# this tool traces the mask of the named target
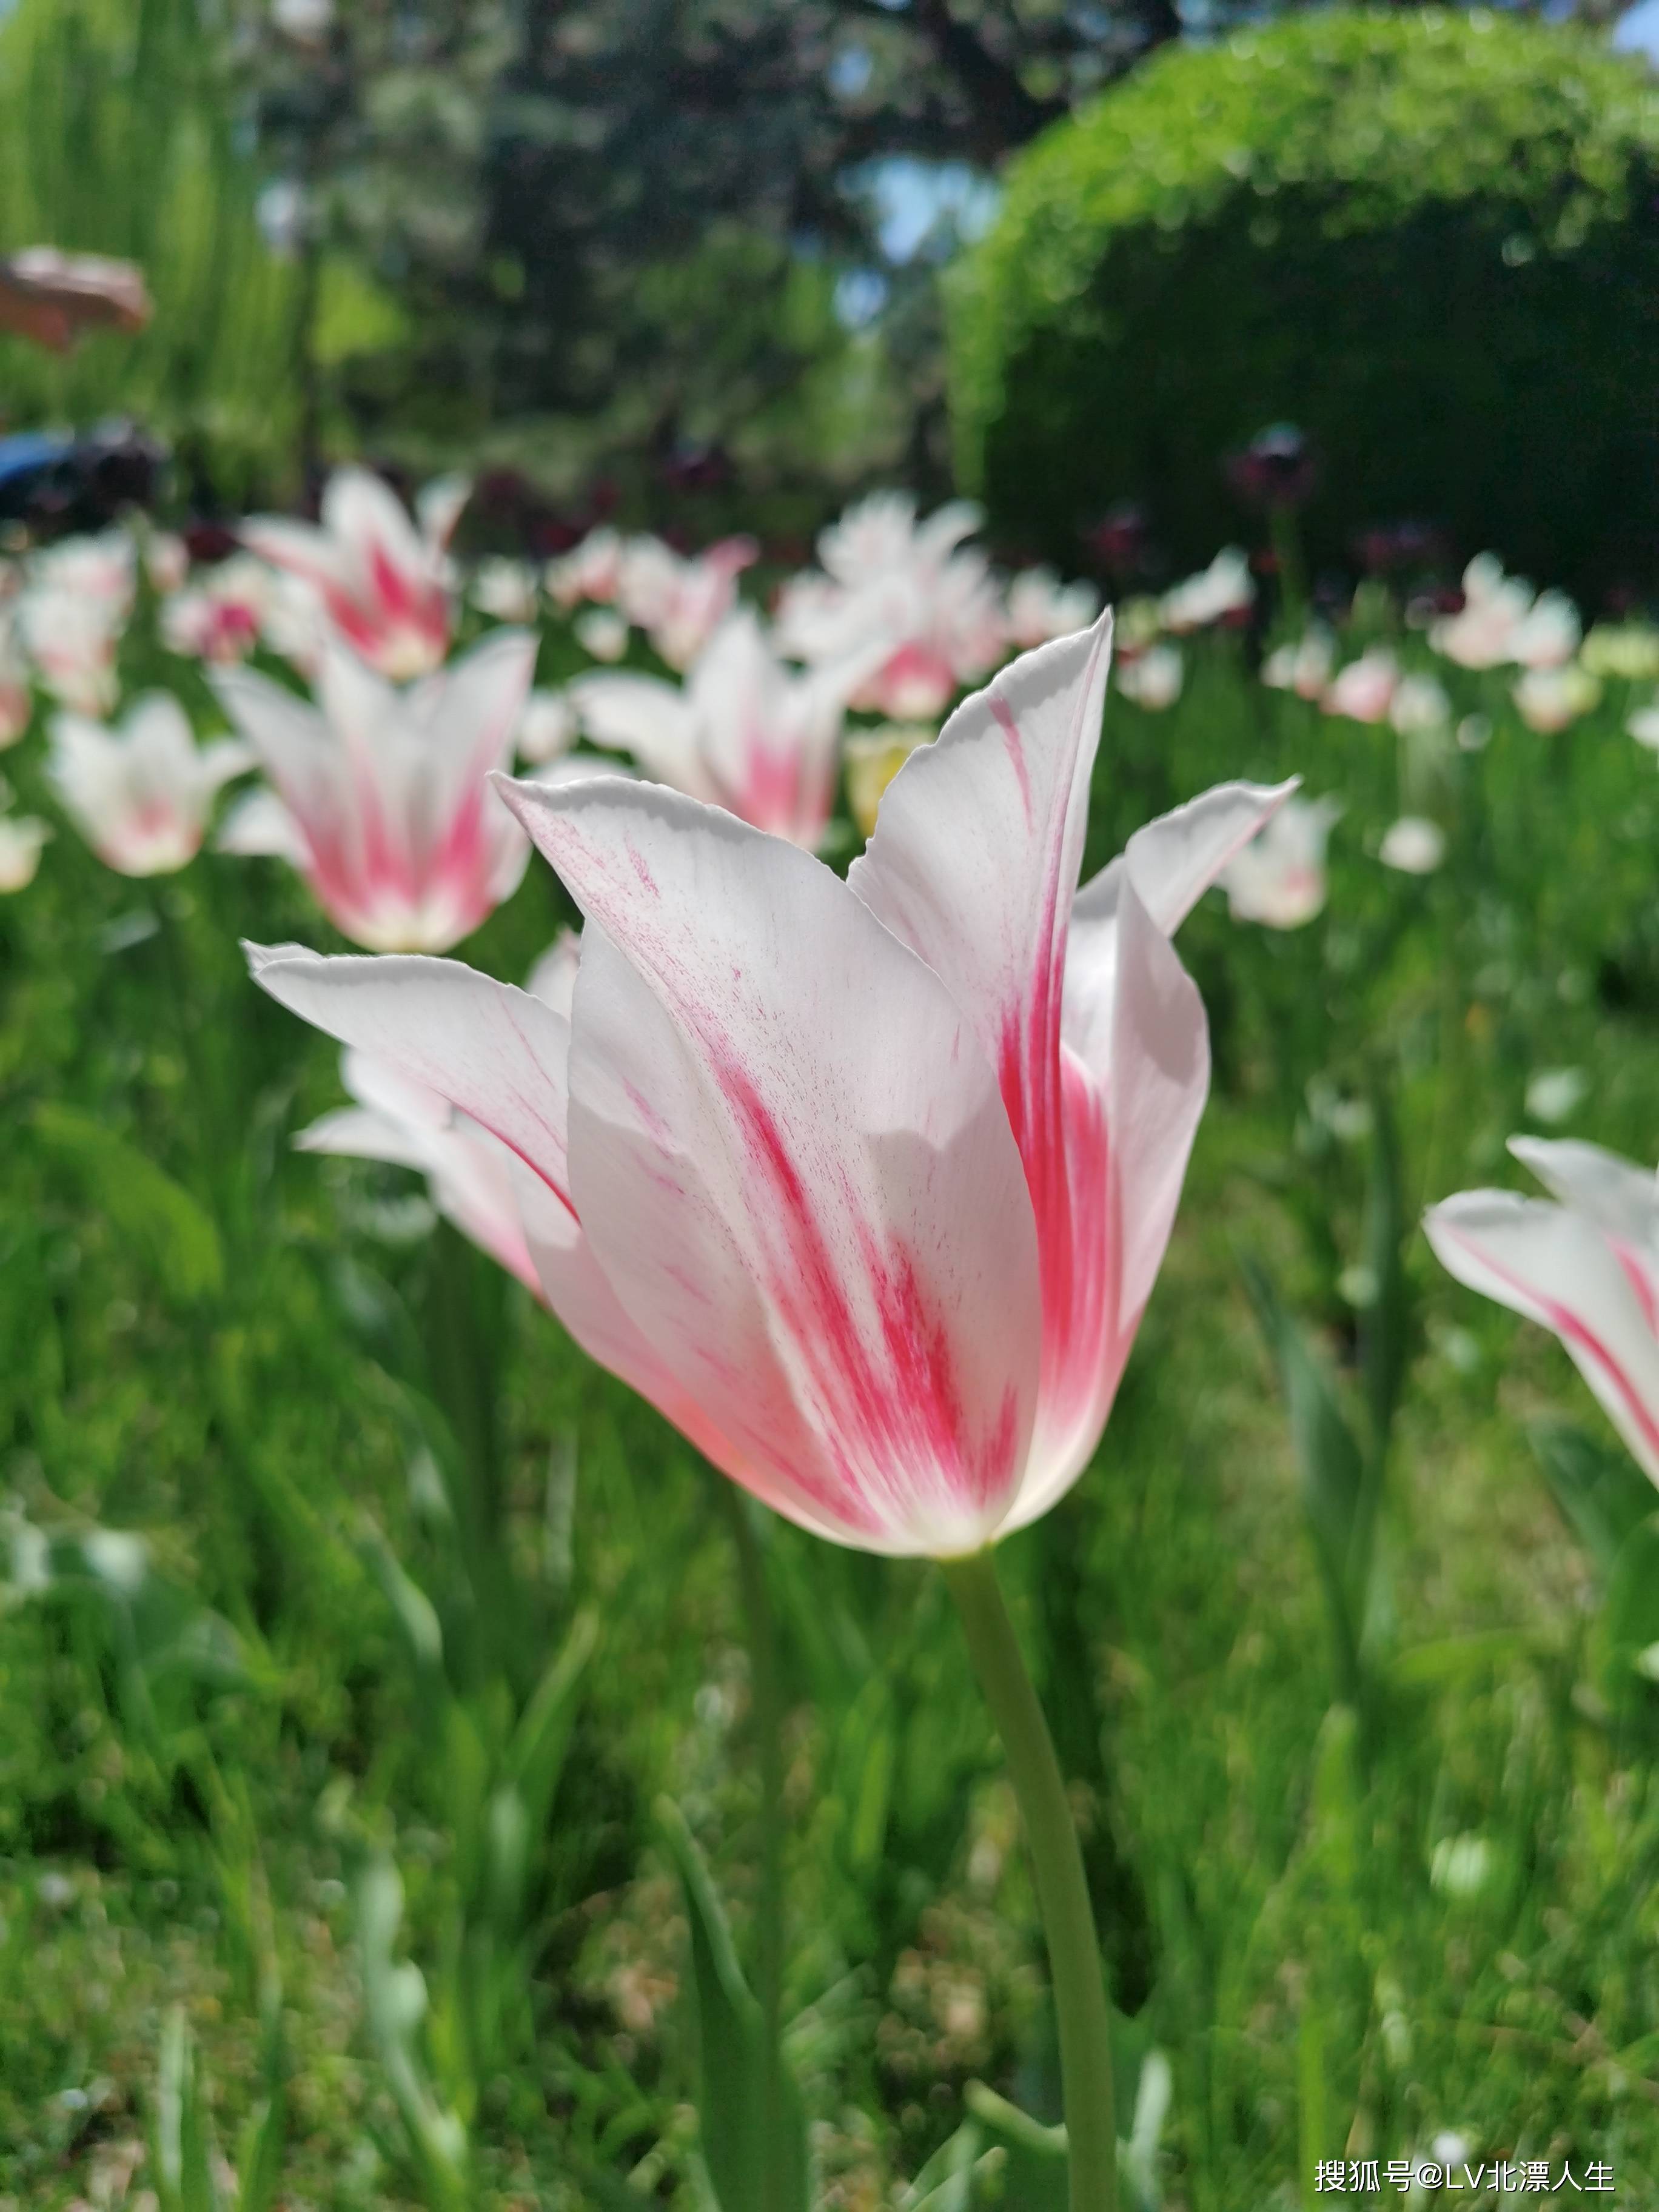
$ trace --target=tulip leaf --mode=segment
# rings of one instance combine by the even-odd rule
[[[1299,1324],[1285,1308],[1267,1269],[1248,1256],[1242,1267],[1260,1325],[1279,1369],[1286,1401],[1306,1515],[1328,1601],[1342,1695],[1352,1701],[1358,1689],[1361,1607],[1370,1562],[1353,1560],[1354,1536],[1364,1493],[1364,1459],[1340,1402],[1334,1381]]]
[[[1623,1546],[1654,1509],[1654,1487],[1623,1449],[1614,1449],[1568,1422],[1539,1421],[1531,1425],[1530,1438],[1559,1510],[1582,1542],[1603,1582],[1611,1575]]]
[[[580,1701],[586,1670],[599,1639],[598,1617],[591,1609],[580,1613],[529,1701],[515,1730],[506,1759],[506,1776],[522,1800],[532,1831],[540,1832],[545,1826]]]
[[[1004,2150],[1002,2202],[1006,2212],[1066,2212],[1069,2205],[1069,2160],[1065,2128],[1043,2126],[981,2083],[970,2081],[963,2094],[969,2110],[993,2142]]]
[[[1603,1668],[1607,1689],[1617,1701],[1627,1700],[1639,1684],[1659,1677],[1659,1512],[1653,1513],[1632,1531],[1621,1547],[1608,1575],[1600,1631],[1604,1653]]]
[[[1386,1449],[1410,1352],[1413,1314],[1402,1254],[1407,1226],[1396,1124],[1386,1090],[1379,1083],[1371,1092],[1371,1152],[1365,1204],[1363,1269],[1371,1293],[1361,1317],[1360,1351],[1377,1463]]]
[[[145,1154],[90,1116],[54,1103],[37,1108],[33,1127],[47,1152],[76,1176],[87,1197],[117,1231],[140,1246],[170,1293],[188,1304],[218,1294],[223,1288],[224,1269],[218,1231],[196,1199]]]
[[[768,2054],[761,2007],[743,1977],[725,1915],[701,1851],[678,1807],[665,1799],[658,1804],[659,1821],[684,1887],[690,1931],[690,1977],[693,1997],[691,2040],[695,2050],[702,2155],[712,2190],[721,2212],[769,2212],[763,2089]],[[775,2151],[782,2185],[776,2212],[805,2212],[809,2201],[807,2141],[805,2117],[793,2077],[779,2060],[783,2090],[782,2138]]]
[[[403,2122],[405,2141],[432,2212],[461,2212],[471,2202],[468,2179],[469,2156],[465,2130],[458,2115],[438,2101],[421,2054],[421,2028],[428,2007],[425,1978],[414,1963],[394,1955],[403,1915],[403,1886],[391,1858],[374,1855],[359,1867],[354,1887],[368,2027],[385,2079]]]

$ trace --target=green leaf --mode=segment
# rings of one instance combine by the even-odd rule
[[[216,1296],[224,1289],[224,1268],[219,1237],[213,1222],[192,1195],[141,1152],[91,1117],[56,1104],[42,1104],[33,1116],[35,1133],[52,1158],[73,1174],[87,1197],[119,1233],[138,1244],[171,1294],[188,1303]]]
[[[963,2095],[970,2112],[1006,2154],[1002,2201],[1006,2212],[1069,2212],[1069,2162],[1064,2127],[1044,2127],[979,2081],[969,2082]]]
[[[464,2212],[469,2203],[467,2134],[459,2117],[437,2100],[421,2052],[421,2028],[428,2005],[425,1979],[414,1962],[398,1960],[394,1954],[403,1913],[403,1886],[396,1867],[388,1856],[368,1857],[357,1870],[355,1893],[368,2024],[380,2067],[402,2120],[409,2150],[434,2212]]]
[[[152,2163],[161,2212],[222,2212],[222,2203],[215,2174],[215,2146],[198,2085],[192,2039],[182,2006],[170,2008],[162,2028],[152,2138]]]
[[[1372,1134],[1364,1231],[1364,1267],[1373,1291],[1361,1318],[1360,1349],[1375,1452],[1379,1459],[1386,1449],[1410,1353],[1413,1322],[1412,1301],[1402,1257],[1407,1224],[1403,1193],[1397,1129],[1389,1095],[1379,1082],[1370,1091]]]
[[[1342,1692],[1349,1698],[1356,1694],[1359,1680],[1360,1601],[1369,1579],[1369,1559],[1355,1563],[1352,1551],[1364,1488],[1364,1458],[1340,1405],[1334,1381],[1297,1322],[1290,1315],[1266,1268],[1248,1255],[1241,1265],[1264,1337],[1279,1368],[1287,1406],[1305,1511],[1327,1595]]]
[[[657,1807],[662,1832],[682,1879],[690,1918],[693,2025],[702,2154],[720,2212],[766,2212],[763,2182],[767,2168],[763,2090],[767,2056],[762,2009],[743,1978],[727,1923],[703,1857],[678,1807],[664,1798]],[[784,2066],[783,2203],[778,2212],[805,2212],[808,2203],[808,2155],[805,2116],[793,2077]]]
[[[1659,1644],[1659,1512],[1655,1512],[1632,1531],[1619,1552],[1608,1577],[1598,1640],[1602,1644],[1605,1684],[1609,1695],[1619,1700],[1628,1699],[1641,1684],[1652,1680],[1659,1662],[1653,1647]]]
[[[580,1701],[586,1669],[599,1641],[599,1616],[590,1608],[578,1615],[565,1640],[532,1696],[514,1732],[505,1761],[506,1776],[522,1800],[532,1830],[538,1832],[545,1826]]]
[[[441,1624],[431,1601],[404,1570],[379,1528],[365,1517],[358,1534],[358,1553],[390,1606],[417,1674],[435,1690],[444,1681],[444,1641]]]
[[[1559,1510],[1583,1543],[1604,1583],[1627,1540],[1654,1509],[1654,1488],[1625,1449],[1612,1448],[1569,1423],[1551,1420],[1533,1423],[1529,1436]]]

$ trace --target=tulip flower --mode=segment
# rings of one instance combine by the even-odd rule
[[[152,530],[143,538],[143,551],[144,568],[152,588],[163,598],[182,589],[188,580],[191,557],[189,545],[184,537],[173,532]]]
[[[475,606],[497,620],[507,623],[533,623],[539,609],[536,573],[526,562],[498,557],[482,562],[473,577],[470,592]]]
[[[1594,708],[1601,697],[1601,686],[1598,679],[1576,663],[1560,666],[1528,667],[1512,686],[1512,696],[1522,719],[1531,729],[1541,734],[1557,734]]]
[[[17,742],[27,731],[33,717],[33,704],[28,670],[15,623],[9,613],[0,609],[0,750]]]
[[[25,888],[34,878],[43,848],[52,834],[50,825],[38,817],[15,815],[0,810],[0,893],[11,893]]]
[[[1399,679],[1397,659],[1388,647],[1376,646],[1368,647],[1358,659],[1341,670],[1324,693],[1322,703],[1327,712],[1367,724],[1377,724],[1387,719]]]
[[[878,493],[860,502],[821,535],[817,544],[823,571],[793,579],[778,602],[777,635],[782,651],[818,667],[871,655],[877,665],[848,702],[904,723],[939,715],[963,684],[984,676],[1006,649],[1006,622],[983,553],[962,543],[978,523],[978,510],[966,501],[951,502],[918,525],[914,501],[907,494]]]
[[[1281,930],[1298,928],[1315,918],[1325,906],[1328,892],[1325,858],[1329,830],[1342,811],[1340,804],[1328,798],[1311,801],[1291,797],[1273,815],[1254,839],[1234,856],[1219,879],[1227,894],[1231,918]]]
[[[102,861],[120,873],[138,878],[172,872],[187,865],[201,847],[216,796],[223,784],[255,764],[251,749],[231,739],[198,748],[185,711],[170,694],[153,692],[134,705],[118,732],[74,714],[54,716],[48,773],[63,805]]]
[[[821,839],[833,805],[836,751],[848,678],[830,669],[798,678],[778,660],[751,610],[731,613],[694,664],[684,689],[648,676],[617,672],[580,677],[568,688],[569,699],[590,736],[601,744],[629,750],[647,775],[702,799],[724,805],[744,820],[811,848]]]
[[[849,808],[859,830],[866,841],[873,833],[882,798],[912,753],[920,746],[933,742],[939,732],[928,726],[890,724],[848,734],[842,744],[844,775]]]
[[[520,759],[535,764],[548,763],[566,752],[575,739],[580,725],[574,705],[564,690],[532,690],[526,699],[516,737],[516,748]]]
[[[316,709],[275,682],[245,669],[218,672],[213,682],[227,713],[247,739],[275,792],[257,793],[226,823],[221,849],[277,854],[295,865],[336,926],[356,942],[375,950],[445,951],[477,927],[518,886],[530,849],[520,829],[486,783],[489,772],[508,763],[534,668],[535,641],[516,631],[499,631],[457,664],[399,692],[335,642],[324,653]]]
[[[1085,580],[1063,585],[1054,570],[1045,566],[1036,566],[1016,574],[1007,588],[1006,627],[1009,641],[1019,650],[1030,649],[1088,627],[1099,611],[1099,593]]]
[[[294,946],[250,951],[256,980],[291,1010],[442,1097],[507,1147],[526,1232],[549,1303],[580,1345],[656,1404],[715,1465],[790,1518],[842,1545],[944,1560],[1026,1816],[1055,1982],[1074,2203],[1109,2209],[1116,2200],[1109,2033],[1088,1891],[1064,1784],[983,1547],[1045,1512],[1069,1489],[1097,1445],[1168,1238],[1208,1079],[1204,1009],[1169,937],[1283,793],[1226,786],[1140,831],[1121,858],[1074,894],[1109,665],[1109,623],[1017,661],[909,759],[888,791],[872,841],[844,883],[804,851],[673,791],[599,776],[554,792],[507,784],[509,800],[587,917],[569,1017],[452,962],[320,958]]]
[[[1578,657],[1581,666],[1597,677],[1638,683],[1659,677],[1659,629],[1643,621],[1595,624],[1585,636]]]
[[[1401,677],[1389,706],[1388,719],[1397,733],[1405,737],[1431,737],[1449,726],[1452,703],[1443,686],[1431,675],[1412,673]]]
[[[120,628],[100,603],[63,592],[29,590],[18,603],[19,628],[30,659],[44,688],[61,704],[78,713],[94,717],[110,712],[120,694],[115,663]]]
[[[1430,1244],[1457,1280],[1550,1329],[1561,1341],[1644,1472],[1659,1484],[1659,1191],[1654,1174],[1590,1143],[1511,1138],[1509,1149],[1552,1194],[1547,1202],[1497,1189],[1462,1193],[1429,1209],[1424,1223]]]
[[[619,559],[616,602],[623,616],[645,632],[661,659],[677,671],[684,671],[702,652],[735,606],[737,576],[758,556],[755,540],[741,536],[722,540],[692,559],[684,559],[656,538],[644,536],[628,541]]]
[[[335,471],[323,492],[320,527],[272,516],[251,518],[242,527],[241,538],[252,552],[302,581],[343,639],[380,673],[398,681],[421,676],[440,666],[449,647],[452,612],[447,544],[468,495],[468,483],[459,478],[437,479],[422,490],[414,524],[390,488],[368,470],[349,466]]]
[[[199,582],[168,595],[161,608],[160,626],[163,641],[173,653],[220,666],[240,662],[254,648],[269,619],[276,579],[274,572],[250,556],[234,556],[201,574]]]
[[[1255,601],[1255,589],[1246,555],[1237,547],[1228,547],[1218,553],[1207,568],[1183,580],[1164,594],[1160,605],[1164,627],[1180,635],[1247,613]]]
[[[1182,690],[1185,669],[1179,649],[1170,644],[1154,644],[1135,656],[1124,658],[1115,668],[1116,688],[1133,702],[1149,711],[1162,711],[1174,703]]]
[[[617,530],[603,526],[590,532],[572,551],[549,562],[544,573],[544,586],[555,604],[568,611],[583,601],[608,603],[616,599],[624,542]]]
[[[1581,626],[1577,609],[1562,593],[1548,591],[1534,599],[1531,586],[1522,579],[1505,575],[1496,556],[1483,553],[1468,564],[1462,579],[1464,604],[1461,611],[1434,624],[1429,635],[1435,648],[1466,667],[1479,670],[1511,664],[1528,668],[1557,668],[1572,659],[1580,641]]]
[[[136,550],[132,539],[118,527],[97,533],[67,538],[36,554],[29,563],[28,583],[30,592],[80,601],[94,605],[112,629],[118,632],[131,611],[136,590]]]
[[[1271,688],[1293,690],[1301,697],[1312,702],[1322,697],[1329,681],[1334,660],[1335,641],[1329,631],[1319,625],[1310,628],[1299,640],[1281,644],[1267,656],[1261,666],[1261,681]]]
[[[1571,661],[1582,639],[1582,624],[1574,603],[1559,592],[1547,591],[1540,594],[1512,632],[1509,642],[1509,659],[1525,669],[1540,671],[1560,669]]]
[[[1424,817],[1407,817],[1395,821],[1385,832],[1379,846],[1379,857],[1384,865],[1399,872],[1414,874],[1427,874],[1437,869],[1444,859],[1445,835],[1437,823]]]
[[[888,792],[874,839],[845,884],[806,855],[680,794],[600,775],[557,790],[504,783],[510,804],[590,918],[568,1035],[503,987],[452,964],[327,960],[292,951],[256,957],[263,986],[345,1042],[388,1060],[499,1135],[516,1152],[550,1300],[575,1335],[667,1409],[728,1473],[804,1525],[872,1551],[964,1553],[1048,1510],[1093,1451],[1167,1237],[1208,1073],[1202,1009],[1167,939],[1283,793],[1230,785],[1139,833],[1127,854],[1072,899],[1109,653],[1106,625],[1018,661],[909,760]]]
[[[596,659],[605,662],[619,661],[627,652],[629,628],[626,619],[612,607],[595,606],[586,609],[576,619],[573,626],[577,641]]]

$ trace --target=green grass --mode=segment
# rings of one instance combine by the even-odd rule
[[[296,885],[273,867],[209,857],[159,886],[110,876],[63,830],[30,890],[0,904],[0,1474],[13,1559],[0,1610],[0,2206],[136,2203],[169,2010],[184,2008],[219,2143],[233,2160],[264,2100],[279,2103],[283,2205],[544,2207],[696,2202],[682,1899],[653,1805],[671,1795],[705,1848],[749,1964],[761,1853],[747,1664],[729,1541],[708,1472],[659,1419],[578,1356],[550,1319],[424,1220],[408,1176],[290,1152],[289,1133],[337,1097],[332,1050],[246,983],[235,939],[332,940]],[[1392,1435],[1363,1710],[1336,1705],[1329,1628],[1283,1404],[1240,1268],[1263,1261],[1352,1407],[1367,1324],[1341,1294],[1362,1246],[1371,1144],[1321,1101],[1382,1091],[1399,1119],[1405,1206],[1495,1177],[1539,1066],[1580,1066],[1592,1084],[1569,1129],[1650,1158],[1659,1058],[1659,778],[1622,731],[1623,691],[1565,738],[1533,737],[1485,685],[1492,743],[1413,769],[1410,805],[1447,823],[1448,866],[1423,882],[1382,871],[1365,847],[1403,807],[1395,741],[1262,690],[1224,638],[1198,649],[1181,705],[1162,718],[1111,700],[1089,866],[1148,813],[1224,775],[1289,770],[1343,798],[1328,913],[1301,934],[1273,939],[1206,903],[1181,940],[1212,1012],[1218,1075],[1173,1245],[1098,1458],[1062,1509],[1005,1548],[1006,1577],[1087,1820],[1090,1868],[1119,2000],[1174,2071],[1160,2166],[1164,2203],[1200,2212],[1311,2204],[1314,2157],[1405,2156],[1452,2129],[1470,2155],[1609,2160],[1620,2205],[1659,2204],[1659,1823],[1651,1695],[1608,1641],[1601,1575],[1553,1506],[1528,1433],[1540,1414],[1598,1420],[1558,1348],[1443,1279],[1414,1231],[1404,1243],[1410,1365]],[[827,2205],[886,2205],[960,2124],[971,2080],[1054,2118],[1038,1930],[1010,1802],[945,1593],[932,1571],[841,1554],[775,1522],[764,1532],[786,1674],[790,1920],[786,2001]],[[465,957],[516,979],[569,910],[540,866]],[[551,1813],[515,1844],[489,1825],[526,1728],[543,1711]],[[1435,1882],[1436,1846],[1481,1838],[1487,1877],[1473,1896]],[[388,2026],[389,1956],[422,1968],[426,2016]],[[389,1955],[362,1939],[394,1861],[404,1906]],[[24,799],[42,803],[38,733],[4,763]],[[84,1539],[95,1528],[141,1532],[148,1565]],[[534,1701],[561,1651],[570,1695]]]

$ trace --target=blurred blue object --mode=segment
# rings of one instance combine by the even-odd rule
[[[25,522],[36,531],[100,528],[128,507],[148,507],[153,501],[165,456],[162,448],[136,424],[112,420],[82,434],[25,432],[0,439],[0,519]]]
[[[73,453],[75,441],[68,434],[31,432],[0,438],[0,494],[21,477],[32,477],[64,460]]]

